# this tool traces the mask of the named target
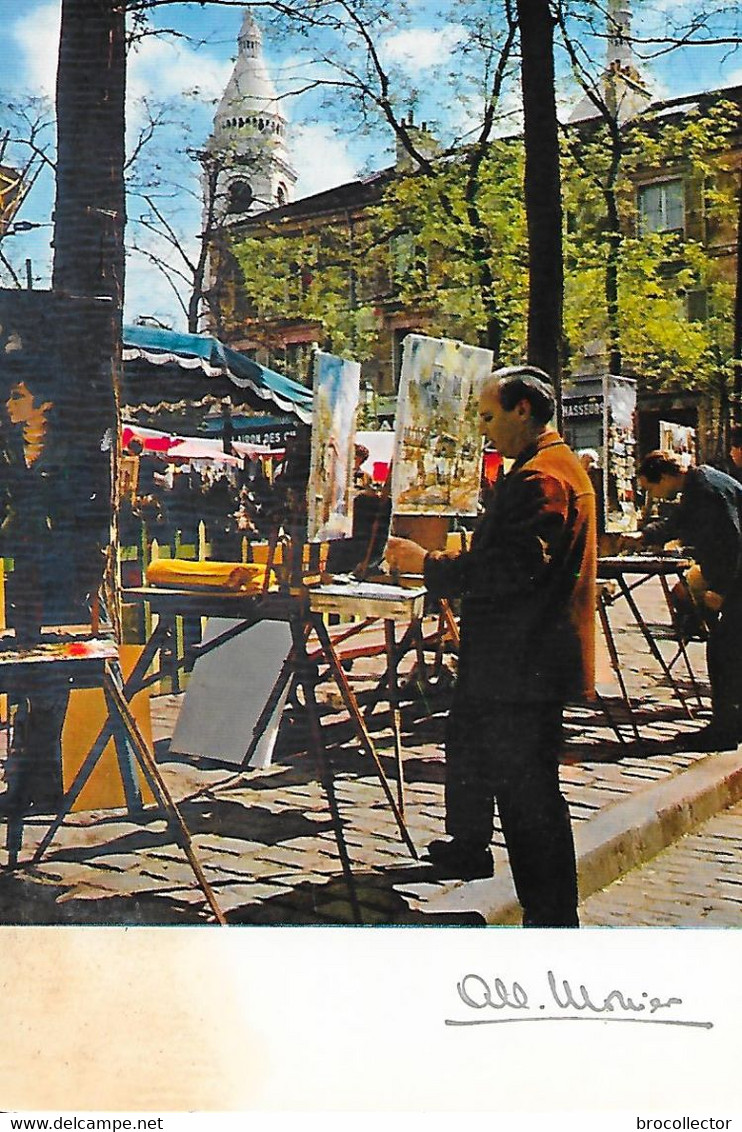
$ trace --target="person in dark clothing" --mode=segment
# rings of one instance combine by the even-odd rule
[[[596,554],[595,496],[587,474],[559,434],[548,426],[556,404],[548,376],[534,367],[514,367],[494,372],[481,390],[479,411],[482,433],[513,466],[497,483],[468,550],[455,555],[425,551],[410,540],[390,538],[385,556],[390,566],[411,573],[423,572],[428,590],[443,597],[461,597],[461,637],[457,683],[446,732],[446,830],[452,840],[431,842],[427,853],[439,875],[466,879],[491,875],[494,801],[497,805],[525,927],[578,927],[576,866],[569,811],[560,790],[558,766],[563,706],[569,699],[593,694]]]
[[[216,560],[227,561],[241,561],[241,532],[239,532],[235,513],[238,507],[235,491],[226,475],[218,475],[203,493],[203,509],[211,550],[211,557]]]
[[[181,470],[176,472],[173,479],[173,485],[169,494],[167,506],[174,531],[179,531],[181,543],[195,544],[198,536],[198,521],[199,517],[195,492],[191,472]]]
[[[730,432],[730,441],[729,458],[727,470],[730,475],[739,482],[742,482],[742,426],[734,425]]]
[[[25,360],[16,373],[12,360],[5,360],[3,376],[8,383],[4,403],[3,435],[6,449],[6,462],[3,473],[7,493],[5,511],[0,529],[4,554],[13,558],[14,568],[6,583],[6,616],[20,647],[30,648],[40,640],[42,625],[62,625],[89,621],[89,596],[77,572],[74,492],[58,429],[53,444],[55,380],[41,369],[37,373]],[[68,701],[68,691],[57,675],[50,675],[41,665],[12,693],[13,739],[6,766],[7,791],[1,805],[7,812],[54,812],[62,797],[61,733]]]
[[[742,485],[725,473],[706,465],[685,469],[673,453],[657,450],[645,457],[638,469],[639,484],[653,500],[681,499],[665,518],[645,524],[640,538],[648,546],[660,546],[677,539],[692,550],[700,572],[692,588],[703,595],[702,601],[711,615],[708,620],[707,662],[712,702],[712,721],[703,733],[689,736],[687,741],[695,749],[721,750],[736,748],[742,733],[742,547]]]

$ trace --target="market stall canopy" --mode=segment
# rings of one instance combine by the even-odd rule
[[[122,444],[125,448],[132,440],[140,440],[146,452],[156,453],[173,462],[189,462],[203,460],[234,466],[240,465],[245,457],[253,459],[263,456],[276,458],[284,455],[284,449],[278,450],[262,445],[256,445],[238,441],[233,443],[234,454],[225,453],[220,442],[206,438],[185,437],[136,426],[124,425],[122,429]]]
[[[253,394],[261,401],[270,401],[286,412],[294,413],[304,424],[311,424],[312,406],[312,391],[293,380],[263,366],[225,345],[218,339],[212,336],[183,333],[147,326],[126,325],[123,330],[123,357],[125,362],[140,359],[158,366],[174,365],[185,370],[199,369],[209,379],[224,379],[242,391]]]

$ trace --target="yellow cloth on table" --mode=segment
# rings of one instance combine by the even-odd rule
[[[263,589],[265,574],[265,566],[260,564],[246,564],[212,561],[190,561],[178,559],[159,559],[154,561],[146,568],[146,582],[151,585],[181,588],[211,588],[245,592],[258,592]]]

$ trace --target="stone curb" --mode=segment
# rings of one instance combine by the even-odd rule
[[[742,748],[735,751],[712,754],[666,780],[651,786],[630,798],[607,807],[590,820],[574,824],[581,901],[608,885],[633,868],[647,861],[700,824],[742,798]],[[477,913],[490,925],[520,925],[521,913],[509,868],[506,864],[495,878],[463,883],[448,889],[438,897],[428,900],[420,910],[433,914]]]

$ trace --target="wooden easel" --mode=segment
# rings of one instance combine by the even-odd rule
[[[107,718],[96,740],[65,795],[54,819],[44,835],[32,859],[33,864],[40,860],[75,803],[101,758],[110,738],[114,739],[128,813],[137,818],[143,813],[142,800],[134,768],[138,765],[158,804],[166,815],[177,843],[183,850],[209,906],[219,924],[226,924],[211,887],[195,854],[189,832],[140,731],[123,692],[116,645],[112,640],[91,638],[88,633],[76,642],[45,642],[35,649],[18,650],[10,640],[0,652],[0,691],[19,691],[35,673],[65,688],[102,688],[107,706]],[[14,870],[18,865],[25,817],[23,809],[7,814],[8,869]]]
[[[150,587],[124,591],[124,601],[147,601],[158,616],[158,623],[122,691],[127,701],[159,678],[158,672],[146,674],[177,616],[185,613],[241,620],[238,624],[195,650],[197,655],[203,655],[262,620],[282,621],[290,625],[292,648],[257,720],[241,766],[246,767],[289,682],[293,680],[302,692],[306,708],[312,751],[322,765],[323,781],[326,780],[326,750],[322,734],[315,692],[318,662],[326,664],[341,695],[363,749],[371,755],[385,795],[391,807],[403,838],[412,855],[416,857],[415,849],[352,689],[321,615],[310,608],[311,589],[295,588],[251,595],[235,592],[156,589]],[[309,652],[308,644],[312,631],[316,635],[320,650]]]

